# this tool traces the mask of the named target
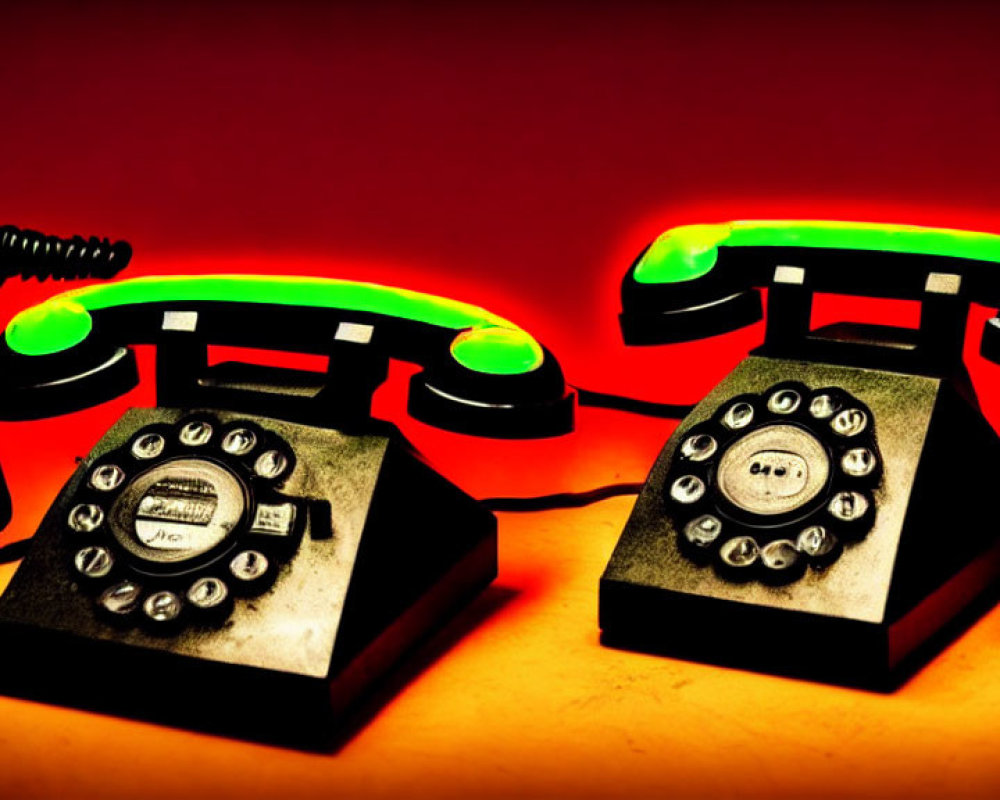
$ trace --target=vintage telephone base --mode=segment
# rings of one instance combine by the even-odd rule
[[[0,687],[6,693],[304,748],[324,748],[336,737],[356,702],[411,647],[491,582],[497,571],[496,520],[490,513],[424,464],[397,434],[350,434],[225,410],[130,409],[83,461],[42,522],[29,551],[0,600],[0,631],[6,655],[0,664]],[[86,590],[87,579],[72,571],[79,534],[69,529],[67,519],[98,465],[125,451],[142,430],[173,430],[192,414],[227,428],[243,424],[274,435],[289,446],[295,464],[277,490],[295,504],[304,523],[267,589],[236,598],[228,614],[208,622],[187,609],[181,623],[154,631],[148,618],[115,625],[99,614],[100,588]],[[234,582],[226,570],[232,551],[194,568],[129,579],[152,586],[189,585],[201,569]],[[139,505],[146,513],[179,514],[170,497]],[[216,465],[224,460],[203,451],[199,455],[172,457],[164,465],[203,459]],[[166,494],[190,492],[191,480],[162,481]],[[193,518],[207,501],[202,497],[189,507]],[[137,486],[143,473],[141,465],[132,464]],[[127,562],[117,550],[116,570]]]
[[[890,688],[927,654],[927,644],[991,585],[1000,572],[1000,537],[993,524],[1000,441],[959,380],[755,356],[746,359],[683,420],[658,457],[600,583],[600,623],[605,644],[873,688]],[[792,379],[811,389],[839,386],[866,405],[873,417],[884,473],[872,492],[875,509],[873,526],[860,540],[848,542],[834,562],[807,567],[800,578],[778,585],[759,580],[731,581],[715,566],[689,558],[664,498],[675,455],[693,426],[706,423],[731,397],[765,393],[769,388]]]

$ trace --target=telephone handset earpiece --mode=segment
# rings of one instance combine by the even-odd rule
[[[311,419],[315,424],[355,422],[367,413],[372,392],[384,378],[385,362],[391,357],[416,362],[424,368],[410,383],[409,410],[415,417],[442,428],[481,435],[511,437],[556,435],[572,429],[573,400],[555,358],[523,329],[483,309],[447,299],[391,287],[332,279],[229,275],[139,278],[66,292],[19,313],[7,327],[0,350],[0,418],[19,419],[63,413],[107,400],[128,390],[137,383],[135,359],[127,344],[157,343],[159,405],[248,405]],[[232,388],[242,380],[249,388],[262,373],[246,365],[216,371],[206,365],[208,344],[231,345],[330,355],[329,381],[295,394]],[[271,370],[274,380],[294,382],[302,376]]]

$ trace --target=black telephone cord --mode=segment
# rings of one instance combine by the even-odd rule
[[[16,541],[7,545],[0,547],[0,564],[8,563],[22,559],[26,554],[31,542],[31,538]]]
[[[660,418],[682,419],[693,409],[694,405],[661,403],[641,400],[635,398],[590,390],[573,385],[577,395],[579,406],[606,408],[635,414]]]
[[[639,483],[621,483],[607,485],[583,492],[568,492],[526,497],[496,497],[484,498],[479,501],[490,511],[526,512],[581,507],[615,496],[637,495],[645,484]],[[604,408],[659,418],[681,419],[693,409],[694,405],[650,402],[629,397],[585,389],[574,385],[579,405]]]
[[[494,497],[481,499],[480,503],[490,511],[526,512],[581,507],[612,497],[627,495],[637,495],[642,489],[643,483],[612,484],[581,492],[567,492],[529,497]]]
[[[0,228],[0,284],[8,277],[67,280],[90,278],[108,279],[114,276],[127,266],[132,255],[132,246],[126,241],[111,242],[106,238],[73,236],[64,238],[3,224]]]

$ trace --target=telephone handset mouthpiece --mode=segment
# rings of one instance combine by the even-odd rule
[[[751,220],[675,227],[658,236],[634,262],[623,280],[621,326],[627,344],[649,344],[687,341],[733,330],[760,320],[762,311],[758,288],[799,282],[801,292],[822,292],[919,300],[949,294],[993,307],[1000,306],[1000,236],[972,231],[888,224],[810,220]],[[1000,363],[1000,321],[993,319],[984,329],[983,355]],[[771,316],[776,304],[769,300],[769,342],[773,341]]]
[[[59,294],[16,315],[7,326],[0,350],[0,419],[26,419],[68,412],[109,400],[132,388],[138,381],[135,358],[127,344],[156,344],[158,404],[268,410],[274,415],[324,425],[362,424],[370,413],[371,392],[384,380],[389,357],[415,362],[424,368],[411,379],[408,409],[414,417],[441,428],[480,435],[515,438],[557,435],[572,430],[574,398],[553,355],[520,327],[481,308],[448,299],[387,286],[325,278],[243,275],[145,277],[92,286]],[[242,364],[208,365],[207,348],[211,344],[317,354],[331,357],[327,375]]]

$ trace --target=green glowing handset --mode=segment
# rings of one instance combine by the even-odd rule
[[[248,390],[262,371],[241,375],[249,403],[280,414],[301,414],[340,425],[344,412],[357,419],[366,416],[372,391],[385,376],[385,362],[390,356],[420,363],[425,369],[411,381],[410,411],[418,418],[443,428],[485,435],[520,437],[564,433],[572,428],[573,398],[552,355],[521,328],[483,309],[447,299],[380,285],[321,278],[218,275],[145,277],[65,292],[20,313],[8,324],[0,351],[0,416],[13,419],[51,415],[100,402],[131,388],[137,381],[134,358],[126,344],[159,343],[158,374],[160,405],[229,405],[240,402],[234,365],[213,371],[204,361],[208,344],[231,345],[330,355],[330,380],[336,387],[305,378],[305,386],[267,393]],[[304,377],[290,372],[285,376],[292,385]]]
[[[621,326],[627,344],[652,344],[691,340],[741,327],[762,318],[758,288],[770,285],[776,267],[784,265],[806,269],[810,291],[916,299],[924,298],[927,275],[934,271],[960,275],[963,294],[987,305],[1000,306],[1000,236],[970,231],[886,224],[806,220],[755,220],[673,227],[660,235],[642,252],[623,279]]]

